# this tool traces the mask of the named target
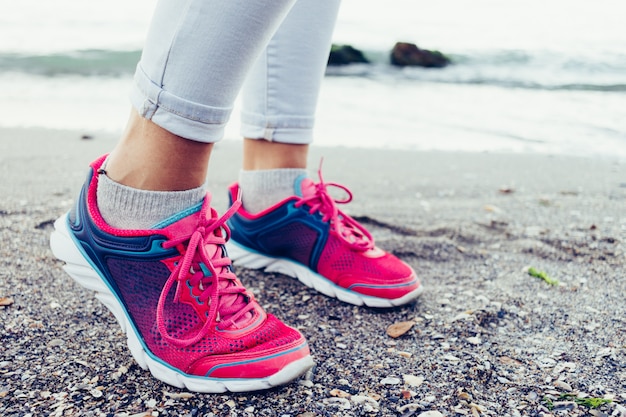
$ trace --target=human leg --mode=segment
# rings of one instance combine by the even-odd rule
[[[296,178],[306,173],[308,145],[313,140],[313,128],[319,91],[325,70],[332,39],[332,35],[341,0],[331,0],[320,3],[313,0],[299,0],[289,13],[256,63],[246,81],[243,91],[242,125],[243,143],[243,169],[240,175],[239,182],[243,190],[243,202],[252,212],[256,212],[293,194],[293,183]]]
[[[239,183],[230,187],[231,198],[243,190],[243,205],[229,221],[233,231],[229,252],[237,265],[279,272],[296,277],[305,284],[325,294],[353,304],[377,307],[390,307],[411,302],[422,292],[422,287],[412,268],[394,256],[375,246],[373,238],[363,226],[337,208],[337,203],[350,202],[350,192],[347,200],[337,202],[328,194],[328,188],[337,184],[323,182],[315,183],[306,176],[307,145],[312,141],[315,108],[330,48],[332,30],[339,2],[328,2],[320,11],[320,3],[313,0],[300,0],[287,17],[259,60],[245,87],[242,130],[244,134],[244,164]],[[316,31],[316,38],[307,38],[306,34]],[[285,70],[292,64],[297,70]]]
[[[181,211],[175,212],[146,227],[115,228],[102,214],[102,184],[120,188],[136,209],[136,201],[148,198],[162,202],[174,192],[192,191],[202,187],[212,143],[220,138],[235,96],[248,69],[292,4],[292,0],[267,2],[259,0],[188,1],[163,0],[159,3],[137,74],[133,102],[135,108],[126,131],[106,163],[104,156],[91,164],[90,173],[74,208],[56,222],[51,244],[55,256],[66,262],[65,269],[78,283],[97,292],[97,296],[113,313],[127,335],[129,347],[138,364],[166,383],[200,392],[246,391],[264,389],[292,380],[312,366],[308,345],[299,332],[285,325],[262,309],[233,273],[224,246],[230,232],[224,221],[238,208],[238,202],[221,218],[210,206],[210,193]]]

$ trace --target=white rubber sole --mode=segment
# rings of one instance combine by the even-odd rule
[[[204,393],[243,392],[269,389],[289,382],[302,375],[315,364],[310,355],[291,363],[275,374],[265,378],[246,379],[212,378],[190,375],[176,369],[157,358],[146,350],[126,311],[106,283],[83,255],[74,242],[67,227],[66,214],[55,221],[54,225],[55,229],[50,238],[50,243],[53,255],[67,264],[63,268],[79,285],[96,292],[96,296],[114,315],[127,337],[127,343],[133,357],[141,368],[149,370],[155,378],[173,386],[191,391]]]
[[[323,294],[357,306],[365,305],[369,307],[382,308],[389,308],[403,305],[412,302],[423,292],[423,285],[399,298],[389,299],[363,295],[338,286],[323,276],[312,271],[301,264],[284,258],[275,258],[263,255],[231,240],[226,243],[229,258],[233,261],[235,265],[251,269],[262,269],[267,272],[277,272],[297,279],[305,285],[318,291]]]

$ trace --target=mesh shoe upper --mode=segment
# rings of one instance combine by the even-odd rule
[[[259,213],[251,214],[242,207],[228,221],[231,228],[233,241],[249,249],[264,255],[292,260],[304,265],[340,287],[363,295],[391,299],[399,298],[418,289],[420,284],[412,268],[394,256],[375,246],[373,237],[362,225],[337,208],[337,204],[351,202],[352,195],[348,189],[338,184],[324,182],[320,172],[320,182],[316,183],[305,177],[295,182],[295,195]],[[346,199],[334,200],[327,191],[330,186],[338,187],[348,194]],[[237,183],[230,186],[230,197],[233,202],[239,191]]]
[[[163,362],[187,374],[219,378],[262,378],[270,375],[289,363],[309,354],[308,346],[299,331],[285,325],[270,314],[266,314],[233,273],[224,245],[230,234],[225,221],[238,207],[239,202],[233,206],[232,211],[221,217],[209,206],[209,194],[203,202],[149,230],[120,230],[109,227],[99,214],[95,199],[100,160],[93,163],[91,172],[76,207],[68,217],[68,225],[76,244],[125,309],[134,331],[139,335],[146,351]]]

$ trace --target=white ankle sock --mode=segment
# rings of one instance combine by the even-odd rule
[[[97,197],[97,204],[100,212],[106,222],[114,228],[132,230],[152,228],[160,222],[202,201],[206,194],[205,187],[200,187],[183,191],[149,191],[137,189],[120,184],[110,179],[106,174],[102,173],[98,176]]]
[[[243,206],[249,213],[257,213],[295,194],[294,184],[296,179],[301,176],[306,176],[308,172],[304,169],[292,168],[286,168],[284,169],[261,170],[247,171],[241,170],[239,176],[239,186],[242,192],[242,200]]]

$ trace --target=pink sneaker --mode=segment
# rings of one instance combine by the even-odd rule
[[[228,248],[229,255],[236,265],[251,268],[263,268],[269,272],[278,272],[297,278],[306,285],[324,294],[352,304],[374,307],[391,307],[409,303],[421,294],[423,288],[411,267],[394,256],[375,246],[373,238],[363,226],[337,208],[336,203],[348,203],[353,197],[346,187],[332,183],[324,183],[320,172],[320,182],[316,183],[305,177],[298,179],[295,186],[295,195],[257,214],[251,214],[242,207],[228,220],[232,235]],[[333,200],[326,189],[330,186],[339,187],[348,193],[348,198],[340,201]],[[230,200],[234,202],[239,191],[238,184],[230,186]]]
[[[65,270],[81,285],[96,292],[96,296],[111,310],[126,333],[131,353],[141,367],[149,370],[157,379],[174,386],[200,392],[250,391],[270,388],[293,380],[308,370],[313,364],[307,343],[301,334],[264,311],[232,272],[231,263],[223,247],[230,233],[224,221],[240,206],[239,201],[221,218],[209,205],[209,195],[198,205],[178,214],[149,230],[120,230],[109,227],[101,217],[96,204],[97,171],[105,158],[101,158],[92,164],[90,174],[74,209],[56,221],[50,244],[54,255],[65,262]]]

